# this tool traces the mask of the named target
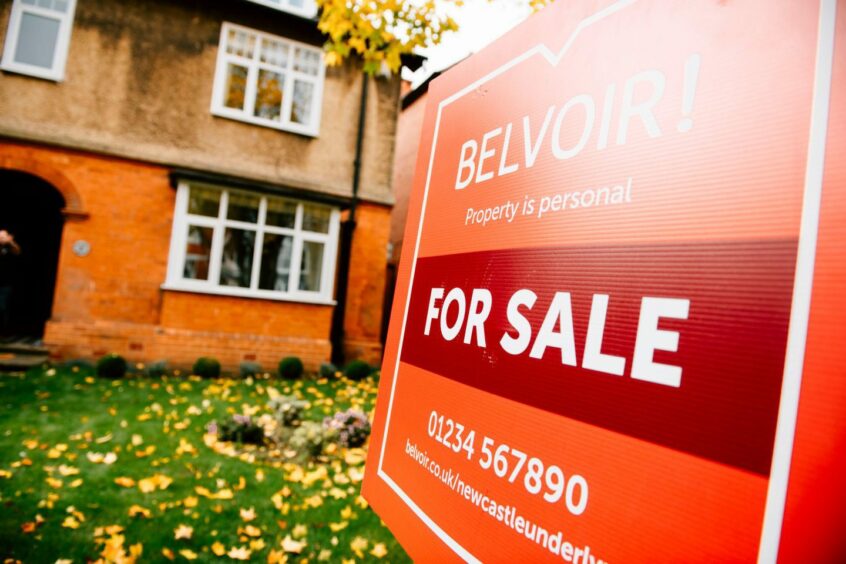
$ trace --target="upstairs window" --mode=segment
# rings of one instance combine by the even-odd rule
[[[307,18],[312,18],[316,16],[317,12],[317,4],[312,0],[249,0],[253,2],[264,5]]]
[[[222,28],[211,110],[213,114],[256,124],[313,136],[318,135],[325,68],[322,51],[318,48],[225,22]]]
[[[178,189],[166,288],[229,295],[319,303],[331,303],[332,297],[340,212],[337,208],[280,197],[194,184],[181,184]]]
[[[57,81],[63,80],[76,0],[14,0],[10,14],[1,67],[5,70]]]

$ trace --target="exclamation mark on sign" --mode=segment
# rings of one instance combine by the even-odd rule
[[[689,117],[692,112],[693,108],[697,84],[701,58],[699,54],[693,54],[687,60],[685,64],[684,89],[682,103],[682,118],[677,125],[678,132],[687,132],[693,127],[693,120]]]

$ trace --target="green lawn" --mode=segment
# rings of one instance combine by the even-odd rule
[[[264,461],[240,450],[234,455],[203,439],[206,425],[213,420],[223,420],[236,413],[259,414],[266,412],[269,387],[310,401],[306,418],[316,420],[352,406],[370,414],[375,399],[376,381],[352,382],[344,378],[321,379],[309,378],[291,383],[275,379],[231,379],[203,380],[181,376],[154,378],[133,375],[118,381],[99,379],[84,369],[34,369],[26,374],[0,374],[0,504],[0,558],[25,562],[96,561],[132,562],[140,547],[139,562],[248,560],[256,562],[347,561],[408,561],[406,554],[359,494],[363,465],[362,449],[338,449],[317,462]]]

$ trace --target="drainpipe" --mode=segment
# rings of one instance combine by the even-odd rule
[[[336,304],[333,314],[330,335],[332,350],[331,360],[335,365],[340,367],[345,361],[344,348],[344,323],[346,310],[353,235],[356,225],[356,213],[358,201],[363,143],[369,80],[367,74],[363,72],[359,114],[359,120],[356,141],[355,157],[353,163],[352,192],[348,217],[341,225],[340,236],[336,299]]]

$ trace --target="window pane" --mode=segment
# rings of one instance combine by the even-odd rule
[[[294,228],[295,226],[297,204],[292,202],[276,198],[268,198],[266,218],[265,224],[279,227]]]
[[[219,190],[195,187],[191,187],[190,191],[188,209],[189,214],[199,215],[211,217],[218,217],[220,197],[221,193]]]
[[[288,288],[293,245],[293,238],[289,236],[265,233],[262,252],[259,289],[287,292]]]
[[[256,116],[277,121],[281,118],[281,114],[282,94],[284,85],[284,77],[282,74],[262,69],[259,73],[254,112]]]
[[[204,280],[208,279],[209,272],[210,256],[213,233],[213,228],[188,225],[188,234],[185,251],[185,260],[183,270],[183,278],[187,279]]]
[[[294,122],[306,125],[310,124],[311,111],[314,86],[312,83],[295,80],[294,85],[290,120]]]
[[[224,237],[224,248],[222,257],[219,284],[225,286],[250,287],[255,237],[255,231],[227,228]]]
[[[53,4],[53,8],[58,11],[62,12],[66,12],[67,11],[68,1],[66,0],[54,0]]]
[[[264,38],[262,41],[261,46],[260,59],[262,62],[281,67],[286,67],[288,62],[289,47],[281,42]]]
[[[254,52],[256,35],[240,30],[230,29],[228,33],[226,49],[227,53],[247,58],[252,58]]]
[[[330,209],[320,206],[305,205],[303,216],[303,229],[308,231],[324,233],[328,233],[329,229],[329,224],[331,213]]]
[[[59,20],[25,12],[21,16],[18,39],[14,57],[14,61],[44,68],[51,69],[53,65],[60,24]]]
[[[294,70],[315,76],[317,76],[320,68],[320,53],[312,49],[295,48],[294,66]]]
[[[231,220],[255,223],[258,221],[258,212],[260,197],[236,192],[229,192],[227,218]]]
[[[228,63],[226,73],[226,81],[224,97],[224,105],[231,108],[243,109],[244,105],[246,84],[248,72],[246,67],[230,63]]]
[[[289,0],[289,4],[293,7],[298,8],[302,8],[304,5],[304,0]]]
[[[321,279],[324,245],[320,243],[308,241],[303,241],[303,248],[299,286],[299,290],[319,292]]]

